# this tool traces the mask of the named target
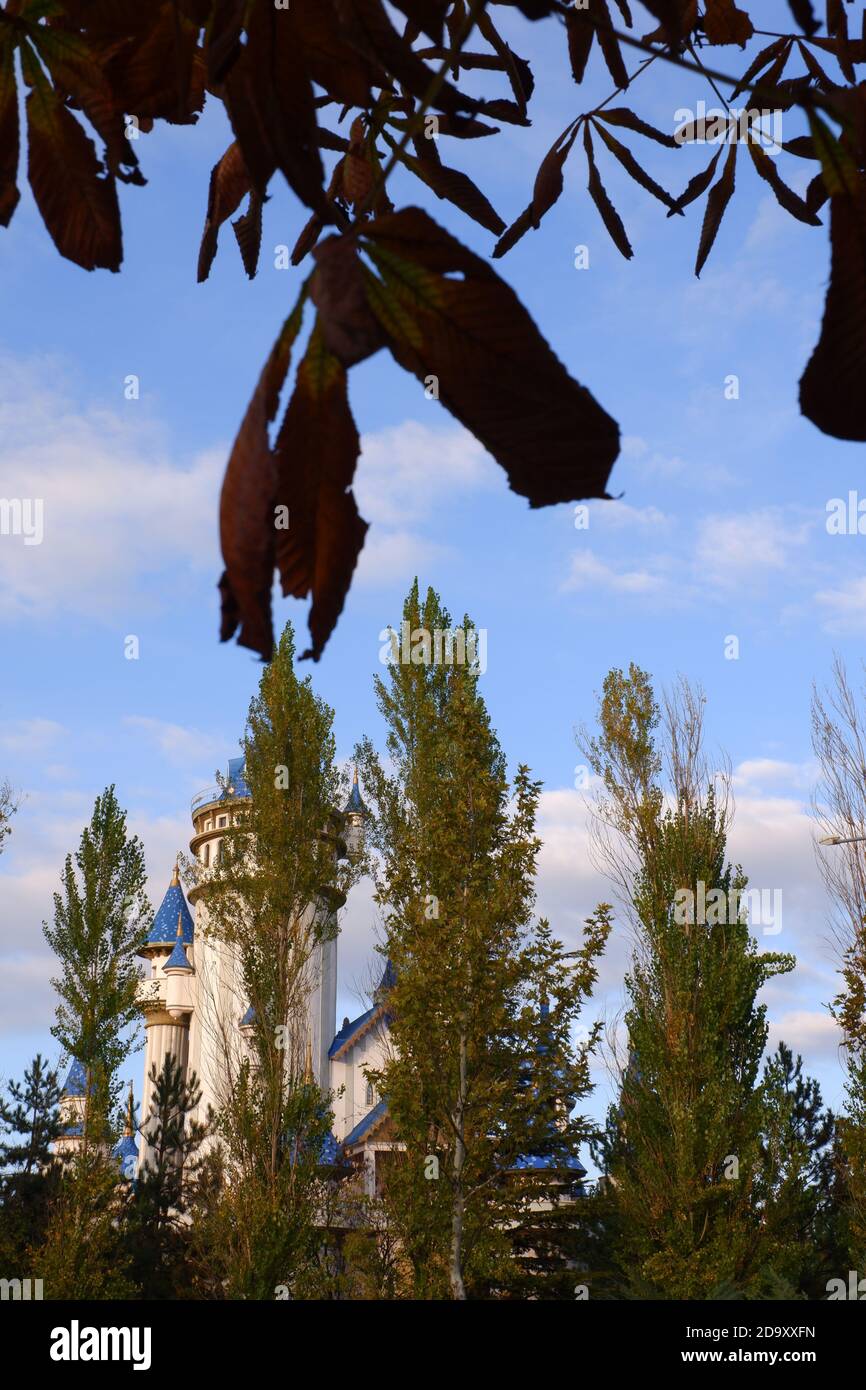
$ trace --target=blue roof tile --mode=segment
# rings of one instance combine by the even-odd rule
[[[182,940],[185,945],[192,944],[194,932],[193,920],[180,883],[173,881],[167,890],[147,937],[147,945],[171,945],[176,941],[179,917],[182,929]]]
[[[387,1102],[383,1098],[368,1113],[351,1131],[343,1141],[343,1147],[347,1149],[360,1142],[387,1114]]]
[[[86,1087],[86,1072],[81,1062],[74,1058],[71,1061],[70,1069],[62,1093],[63,1097],[84,1097]]]

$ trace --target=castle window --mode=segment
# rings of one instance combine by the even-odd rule
[[[372,1106],[374,1103],[374,1089],[372,1081],[368,1081],[366,1087],[366,1102],[367,1106]]]
[[[217,820],[217,824],[218,828],[225,827],[228,823],[228,816],[220,816]]]
[[[205,844],[202,849],[201,863],[206,867],[209,865],[210,853],[210,848],[209,844]]]

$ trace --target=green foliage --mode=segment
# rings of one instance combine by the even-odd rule
[[[391,663],[387,680],[376,681],[377,702],[386,722],[389,771],[368,741],[358,750],[366,794],[376,808],[369,831],[376,848],[376,897],[385,919],[381,952],[391,960],[396,979],[388,995],[392,1055],[375,1080],[405,1154],[389,1171],[385,1202],[400,1231],[415,1297],[465,1296],[507,1285],[512,1260],[508,1232],[551,1187],[588,1132],[585,1122],[570,1115],[574,1102],[589,1091],[587,1056],[573,1054],[570,1028],[590,991],[610,924],[605,911],[590,922],[576,965],[570,962],[546,922],[533,922],[535,862],[539,846],[535,823],[540,786],[522,765],[509,786],[504,758],[478,688],[478,673],[471,662],[414,658]],[[452,631],[451,618],[432,589],[422,603],[416,580],[403,608],[411,633]],[[518,1158],[544,1151],[551,1161],[549,1171],[513,1174]],[[464,619],[467,654],[473,625]]]
[[[313,1082],[308,1063],[308,1002],[317,980],[317,948],[336,934],[335,912],[356,869],[336,859],[341,848],[339,802],[344,793],[334,761],[333,712],[294,671],[294,640],[290,624],[250,706],[244,742],[245,778],[252,797],[240,804],[224,838],[221,859],[202,884],[209,936],[229,946],[238,966],[237,1019],[251,1006],[254,1012],[246,1054],[233,1041],[236,1019],[230,1020],[222,1044],[224,1093],[218,1097],[217,1129],[222,1143],[222,1181],[213,1184],[207,1223],[223,1296],[235,1298],[273,1298],[277,1285],[293,1287],[315,1250],[314,1223],[320,1178],[319,1153],[332,1121],[327,1098]]]
[[[132,1297],[136,1291],[130,1277],[130,1260],[124,1240],[124,1210],[129,1199],[128,1185],[122,1180],[117,1162],[98,1145],[81,1148],[64,1166],[55,1196],[52,1201],[44,1239],[30,1250],[35,1277],[43,1278],[45,1300],[111,1300]]]
[[[51,1146],[61,1132],[59,1104],[61,1092],[56,1073],[48,1067],[38,1053],[21,1082],[7,1082],[8,1098],[0,1097],[0,1175],[0,1270],[27,1270],[29,1263],[28,1248],[44,1238],[49,1204],[59,1179],[59,1165],[52,1160]]]
[[[190,1119],[202,1096],[195,1071],[184,1080],[179,1064],[168,1054],[159,1073],[154,1062],[150,1073],[151,1101],[142,1134],[147,1147],[126,1214],[125,1246],[130,1255],[130,1276],[144,1299],[182,1297],[185,1280],[185,1255],[188,1238],[189,1193],[198,1176],[197,1154],[208,1133],[208,1125]]]
[[[767,1036],[766,1011],[756,998],[765,981],[794,968],[791,956],[759,952],[739,905],[745,877],[725,862],[727,815],[705,773],[700,756],[702,701],[686,689],[665,704],[663,741],[656,732],[662,719],[647,675],[633,666],[627,677],[617,670],[607,676],[600,706],[600,735],[586,744],[593,769],[603,780],[608,798],[605,812],[630,857],[627,879],[639,935],[632,968],[626,978],[629,1061],[622,1074],[618,1105],[610,1112],[603,1152],[619,1216],[617,1263],[624,1286],[640,1296],[696,1299],[714,1297],[723,1286],[747,1293],[760,1285],[779,1258],[767,1209],[783,1180],[773,1167],[776,1147],[762,1144],[766,1098],[757,1078]],[[706,895],[722,889],[726,909],[702,920],[676,909],[684,889],[698,898],[701,883]]]
[[[75,857],[67,856],[62,876],[62,892],[54,894],[54,922],[42,929],[60,964],[62,974],[51,982],[60,997],[52,1033],[67,1054],[81,1062],[86,1078],[84,1145],[108,1139],[120,1089],[116,1071],[136,1045],[135,1027],[141,1023],[136,998],[138,975],[136,956],[144,942],[151,911],[145,892],[146,872],[143,848],[137,837],[128,837],[125,817],[112,786],[96,799],[91,822],[83,831]]]

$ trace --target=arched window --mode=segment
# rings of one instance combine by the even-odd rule
[[[374,1103],[374,1090],[373,1083],[368,1080],[366,1087],[366,1102],[367,1106],[372,1106]]]
[[[206,868],[209,864],[210,854],[210,846],[207,842],[202,849],[202,863]]]

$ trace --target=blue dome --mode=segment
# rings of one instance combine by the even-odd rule
[[[178,918],[182,928],[182,940],[185,945],[192,944],[194,931],[193,920],[177,875],[176,870],[147,936],[147,945],[173,945],[178,937]]]

